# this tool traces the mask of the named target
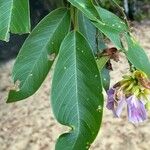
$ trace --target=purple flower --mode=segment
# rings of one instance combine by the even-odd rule
[[[113,113],[115,117],[120,117],[121,114],[124,107],[126,106],[127,108],[128,118],[129,122],[135,123],[139,123],[144,121],[148,118],[147,117],[146,109],[150,109],[150,100],[149,102],[150,94],[150,86],[146,86],[148,85],[146,84],[150,82],[150,80],[145,73],[139,70],[135,70],[135,71],[130,74],[132,75],[127,75],[123,76],[123,79],[118,82],[111,88],[107,91],[108,98],[106,107],[110,110],[112,110]]]
[[[131,95],[133,96],[128,97],[126,101],[127,101],[128,114],[128,118],[130,122],[135,123],[143,122],[143,121],[147,119],[147,116],[145,107],[142,101],[138,99],[137,98],[135,95]]]
[[[140,100],[134,95],[129,96],[131,97],[126,98],[122,91],[119,90],[115,88],[112,88],[108,90],[107,93],[108,96],[107,103],[106,107],[110,110],[112,110],[115,117],[120,117],[122,111],[125,106],[127,105],[128,114],[128,118],[130,122],[135,123],[143,122],[143,121],[147,119],[147,116],[145,107],[144,103]],[[117,100],[116,98],[117,96]]]
[[[125,98],[122,92],[120,92],[120,94],[118,95],[120,95],[118,100],[115,100],[115,96],[117,88],[116,90],[116,88],[112,88],[108,90],[107,93],[108,97],[107,101],[107,105],[106,106],[108,109],[113,111],[115,117],[120,117],[120,115],[126,103]]]
[[[108,90],[107,93],[108,96],[107,103],[106,107],[110,110],[114,110],[114,104],[115,100],[114,97],[115,93],[115,89],[113,88],[112,88]]]
[[[122,111],[126,104],[126,100],[124,95],[123,94],[120,96],[120,100],[119,98],[118,102],[115,112],[116,117],[120,117]]]

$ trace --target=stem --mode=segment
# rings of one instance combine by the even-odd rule
[[[73,18],[74,30],[78,30],[78,9],[74,7],[73,8],[73,15],[74,13]]]
[[[128,60],[129,65],[130,69],[130,72],[134,72],[136,69],[132,63]]]

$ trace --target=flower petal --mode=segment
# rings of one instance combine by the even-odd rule
[[[120,115],[122,111],[126,104],[125,98],[122,96],[118,103],[118,105],[115,112],[116,116],[116,117],[120,117]]]
[[[107,91],[108,98],[107,99],[107,103],[106,107],[110,110],[114,110],[114,97],[115,89],[112,88]]]
[[[137,123],[142,122],[147,119],[147,116],[145,107],[142,101],[138,99],[137,98],[135,95],[130,96],[127,100],[128,112],[128,117],[129,121],[133,123]]]

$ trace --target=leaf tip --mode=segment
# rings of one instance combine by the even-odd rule
[[[13,91],[10,91],[7,98],[6,103],[10,103],[14,102],[11,98],[11,92]]]

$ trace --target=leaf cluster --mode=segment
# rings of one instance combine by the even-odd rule
[[[12,75],[14,86],[9,93],[7,103],[19,101],[28,98],[36,92],[44,81],[55,60],[56,62],[52,83],[51,100],[52,108],[55,116],[58,122],[71,128],[70,132],[62,134],[59,138],[56,144],[56,150],[81,150],[88,149],[95,138],[100,128],[103,112],[103,106],[104,100],[102,91],[108,89],[110,81],[109,70],[106,65],[111,58],[110,55],[101,55],[107,48],[105,41],[106,37],[112,42],[117,50],[124,53],[130,63],[137,69],[144,71],[149,77],[150,73],[150,63],[148,58],[144,51],[135,40],[130,32],[129,26],[125,20],[121,20],[118,16],[107,10],[98,4],[97,5],[90,0],[69,0],[67,1],[59,1],[63,8],[59,8],[51,12],[40,21],[37,26],[33,29],[24,43],[17,57],[13,68]],[[8,42],[9,32],[20,34],[30,32],[29,4],[28,0],[0,0],[0,39]]]

